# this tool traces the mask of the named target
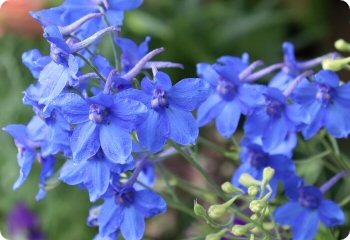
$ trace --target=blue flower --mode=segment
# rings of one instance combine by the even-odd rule
[[[26,67],[30,70],[34,78],[38,78],[40,73],[46,65],[50,63],[51,62],[51,58],[48,56],[42,56],[41,52],[37,49],[32,49],[22,54],[22,61]]]
[[[198,126],[204,126],[216,118],[216,126],[221,135],[228,138],[231,137],[236,130],[241,114],[248,114],[250,109],[259,100],[260,96],[259,87],[255,85],[246,84],[239,79],[239,74],[248,67],[249,62],[248,55],[246,54],[241,58],[227,56],[219,58],[216,64],[212,65],[204,63],[197,64],[197,71],[199,76],[211,85],[211,93],[205,102],[199,107],[197,115],[198,119]]]
[[[84,161],[94,156],[101,147],[103,152],[110,161],[119,164],[123,164],[128,163],[132,148],[132,142],[130,132],[134,130],[139,123],[143,120],[146,107],[140,102],[133,100],[119,97],[119,95],[114,96],[101,93],[98,95],[88,99],[84,99],[76,94],[68,93],[62,95],[59,101],[58,99],[56,104],[60,105],[62,113],[69,123],[76,125],[71,137],[71,147],[73,155],[73,160],[79,162]]]
[[[116,174],[130,170],[134,168],[134,163],[130,155],[131,160],[126,161],[130,164],[120,165],[112,162],[105,156],[101,150],[99,150],[96,155],[95,155],[89,159],[80,162],[76,162],[71,160],[66,161],[60,172],[60,180],[70,185],[81,185],[89,191],[90,201],[93,202],[97,200],[107,191],[112,174]]]
[[[166,203],[162,197],[156,193],[150,190],[143,190],[137,191],[133,188],[126,188],[119,191],[115,191],[111,197],[106,198],[101,208],[98,218],[99,230],[99,234],[102,239],[116,233],[114,232],[120,231],[123,236],[126,240],[137,240],[142,239],[145,229],[145,218],[150,218],[165,212],[167,208]]]
[[[324,199],[323,194],[317,187],[311,186],[305,186],[302,184],[297,187],[295,192],[289,191],[289,196],[291,199],[289,202],[278,208],[276,210],[274,214],[276,222],[282,225],[291,225],[293,232],[293,240],[312,240],[316,234],[319,226],[320,221],[328,227],[331,227],[344,224],[346,220],[344,212],[341,209],[336,203],[330,200]]]
[[[294,163],[291,158],[281,154],[270,154],[264,151],[261,146],[251,142],[249,140],[245,140],[242,142],[242,146],[241,159],[242,163],[240,167],[236,170],[232,178],[232,182],[234,185],[246,190],[246,188],[239,183],[239,179],[243,173],[248,173],[256,179],[261,181],[263,177],[263,169],[266,167],[272,167],[275,171],[275,176],[271,179],[270,184],[273,191],[273,196],[277,195],[277,188],[280,181],[284,182],[296,174],[296,169]]]
[[[138,137],[142,145],[152,152],[160,151],[169,138],[182,145],[194,144],[198,136],[198,126],[191,112],[194,110],[206,99],[208,87],[201,79],[190,78],[182,80],[173,86],[168,75],[162,72],[158,72],[155,76],[154,81],[146,77],[142,81],[142,91],[134,89],[129,89],[120,93],[126,96],[136,99],[144,103],[148,108],[148,113],[146,119],[137,127]]]
[[[263,94],[265,98],[264,101],[258,103],[251,114],[246,121],[244,127],[246,135],[250,138],[261,138],[263,144],[263,148],[265,151],[269,151],[275,148],[289,136],[289,134],[297,132],[301,127],[310,122],[307,112],[302,109],[301,106],[295,103],[288,103],[287,98],[279,89],[273,88],[265,88]]]
[[[350,83],[341,84],[339,77],[335,72],[323,70],[314,75],[314,82],[302,81],[295,91],[293,96],[296,102],[297,102],[310,114],[311,122],[304,128],[302,132],[305,139],[309,139],[317,133],[322,127],[326,128],[329,133],[335,137],[339,138],[343,138],[348,136],[350,132],[350,122],[347,120],[350,119]]]

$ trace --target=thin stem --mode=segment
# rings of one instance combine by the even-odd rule
[[[298,164],[303,164],[308,163],[317,159],[321,159],[326,156],[330,154],[332,152],[329,150],[327,150],[321,153],[306,159],[300,159],[295,162]]]
[[[92,70],[97,74],[99,78],[105,82],[106,82],[106,79],[105,78],[93,64],[93,63],[82,55],[83,54],[78,53],[74,53],[74,55],[80,57],[83,61],[87,63]]]
[[[112,47],[113,54],[115,63],[115,68],[119,70],[119,73],[122,69],[121,62],[118,56],[118,49],[113,37],[113,33],[109,34],[109,39],[111,43]],[[104,15],[104,21],[106,22],[107,26],[111,26],[111,25],[106,15]],[[107,1],[103,1],[107,3],[105,3],[106,8],[108,8],[108,3]]]
[[[219,153],[225,154],[226,152],[226,150],[222,147],[218,145],[203,137],[199,136],[198,138],[198,142],[201,143],[206,146],[218,152]]]
[[[259,71],[252,74],[245,78],[244,82],[251,82],[256,81],[256,80],[261,78],[277,70],[281,69],[284,65],[284,63],[279,63],[271,65],[270,66],[263,69]]]
[[[156,165],[159,169],[159,173],[162,177],[162,178],[165,182],[168,190],[172,198],[175,202],[179,202],[179,198],[177,196],[175,191],[172,186],[169,182],[168,176],[166,175],[165,170],[165,169],[161,163],[160,163]]]

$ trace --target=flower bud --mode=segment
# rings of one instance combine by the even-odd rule
[[[325,70],[338,71],[342,70],[342,69],[347,67],[350,61],[350,58],[343,58],[341,59],[325,59],[322,63],[322,68]]]
[[[258,216],[255,214],[254,214],[250,216],[250,219],[254,221],[258,220]]]
[[[226,193],[230,194],[238,192],[242,192],[242,190],[234,186],[229,182],[225,182],[225,183],[221,185],[221,189]]]
[[[247,225],[234,225],[231,231],[234,235],[239,236],[241,236],[247,233],[249,229]]]
[[[256,186],[252,186],[248,187],[248,195],[255,197],[258,193],[259,192],[259,188]]]
[[[250,174],[246,173],[243,173],[239,179],[239,184],[240,182],[243,186],[247,187],[252,186],[258,186],[262,183],[261,182],[253,178]]]
[[[196,216],[200,216],[201,217],[206,216],[206,212],[205,208],[196,201],[194,203],[194,212]]]
[[[228,229],[222,229],[222,230],[216,233],[210,234],[206,236],[205,240],[219,240],[226,234],[227,230]]]
[[[264,207],[265,207],[266,203],[266,201],[262,200],[254,200],[250,203],[249,207],[252,212],[257,213],[261,212]]]
[[[336,41],[335,44],[334,43],[336,49],[340,51],[350,51],[350,44],[348,43],[343,39],[340,39]]]
[[[225,206],[221,205],[217,204],[219,205],[213,205],[209,207],[208,212],[209,217],[213,219],[217,219],[223,216],[225,213],[227,209]]]
[[[263,169],[263,183],[265,184],[269,183],[273,176],[274,176],[275,172],[275,170],[274,169],[270,167],[267,167]]]

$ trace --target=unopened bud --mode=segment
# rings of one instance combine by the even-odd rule
[[[201,217],[206,216],[206,212],[205,208],[196,201],[194,203],[194,212],[196,216],[200,216]]]
[[[350,44],[343,39],[340,39],[336,41],[335,44],[334,43],[336,49],[340,51],[350,51]]]
[[[264,207],[265,207],[266,203],[266,201],[262,200],[254,200],[250,203],[249,207],[252,212],[257,213],[261,212]]]
[[[258,193],[259,192],[259,188],[256,186],[252,186],[248,187],[248,195],[255,197]]]
[[[255,214],[254,214],[250,216],[250,219],[254,221],[258,220],[258,216]]]
[[[238,192],[242,192],[242,190],[236,187],[229,182],[225,182],[225,183],[221,185],[221,189],[226,193],[230,194]]]
[[[325,70],[338,71],[342,70],[342,69],[347,67],[350,61],[350,58],[343,58],[341,59],[325,59],[322,63],[322,68]]]
[[[245,225],[234,225],[232,228],[231,232],[235,235],[237,236],[241,236],[246,234],[248,232],[249,228]]]
[[[222,230],[216,233],[210,234],[206,236],[205,240],[219,240],[226,234],[227,230],[228,229],[222,229]]]
[[[253,178],[250,174],[246,173],[244,173],[240,176],[239,181],[239,183],[246,187],[253,186],[258,186],[262,183],[261,182]]]
[[[269,183],[273,176],[274,176],[275,172],[275,170],[274,169],[270,167],[267,167],[263,169],[263,183],[265,184]]]
[[[208,210],[208,214],[210,218],[215,219],[217,219],[221,217],[225,214],[227,210],[234,202],[239,196],[238,194],[237,196],[235,196],[226,202],[222,204],[218,204],[210,206]]]

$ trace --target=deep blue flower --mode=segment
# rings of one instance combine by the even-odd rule
[[[293,95],[295,100],[310,114],[311,122],[304,128],[302,132],[305,139],[309,139],[317,133],[322,127],[326,128],[329,133],[335,137],[339,138],[343,138],[348,136],[350,132],[350,122],[347,120],[350,119],[350,83],[341,84],[339,77],[335,72],[323,70],[314,75],[314,81],[310,82],[305,80],[298,86]]]
[[[79,162],[84,161],[94,156],[101,147],[103,152],[110,161],[119,164],[123,164],[128,163],[132,148],[132,141],[130,133],[135,130],[136,126],[143,120],[146,107],[141,103],[137,101],[120,97],[119,95],[114,96],[101,93],[98,95],[88,99],[85,99],[76,94],[70,93],[62,94],[59,103],[63,114],[69,123],[76,124],[76,126],[71,137],[71,147],[73,155],[73,160]]]
[[[316,234],[321,221],[326,227],[331,227],[344,224],[346,220],[344,212],[341,209],[338,204],[330,200],[325,199],[322,192],[317,187],[311,186],[305,186],[299,182],[295,182],[295,191],[289,191],[288,196],[291,198],[289,202],[278,208],[276,210],[274,214],[276,222],[282,225],[291,225],[293,232],[293,240],[312,240]],[[292,188],[292,186],[287,186]]]
[[[118,231],[120,231],[124,238],[128,240],[137,240],[142,239],[145,229],[145,218],[150,218],[165,212],[167,208],[166,203],[162,197],[156,193],[150,190],[143,190],[137,191],[133,188],[126,188],[116,192],[110,197],[105,199],[105,201],[102,206],[98,217],[99,231],[100,238],[107,237],[114,234]]]
[[[71,160],[66,161],[60,172],[60,180],[70,185],[81,185],[89,191],[90,201],[93,202],[97,200],[107,191],[112,174],[118,174],[134,168],[134,163],[131,156],[130,157],[131,159],[127,161],[129,164],[122,165],[116,164],[112,162],[105,156],[101,150],[94,156],[89,159],[78,162]]]
[[[260,136],[262,141],[264,150],[269,151],[275,148],[291,134],[296,132],[305,124],[309,123],[310,119],[306,111],[303,110],[299,104],[294,103],[290,104],[286,96],[278,89],[269,87],[264,89],[263,94],[265,99],[257,104],[252,113],[245,122],[244,128],[247,136],[254,139]]]
[[[205,102],[199,107],[197,115],[199,126],[204,126],[216,118],[216,125],[220,134],[228,138],[234,133],[237,127],[241,114],[248,114],[250,109],[260,99],[259,87],[251,84],[246,84],[239,79],[239,74],[243,72],[249,65],[249,56],[246,54],[241,58],[226,56],[219,58],[216,64],[212,65],[204,63],[197,64],[197,71],[199,76],[211,85],[211,93]]]
[[[182,145],[194,144],[198,136],[198,126],[191,112],[197,108],[207,97],[208,86],[200,79],[190,78],[182,80],[172,87],[171,80],[168,75],[162,72],[158,72],[153,81],[147,77],[142,80],[142,91],[134,89],[125,90],[121,94],[138,100],[144,103],[148,108],[148,113],[146,119],[137,127],[138,137],[142,145],[152,152],[160,151],[169,138]]]
[[[38,78],[40,73],[46,65],[50,63],[51,62],[51,58],[48,56],[42,56],[41,52],[37,49],[32,49],[22,54],[22,61],[26,67],[30,70],[34,78]]]
[[[263,169],[266,167],[270,167],[275,170],[275,174],[269,183],[273,191],[273,195],[274,197],[277,193],[278,182],[284,182],[296,174],[296,169],[294,163],[290,157],[280,154],[270,154],[264,151],[261,146],[251,142],[246,139],[242,142],[242,146],[241,159],[242,163],[238,169],[235,172],[232,178],[232,182],[234,185],[246,190],[246,188],[239,183],[239,179],[243,173],[247,173],[254,177],[254,178],[258,180],[262,180],[263,176]]]

